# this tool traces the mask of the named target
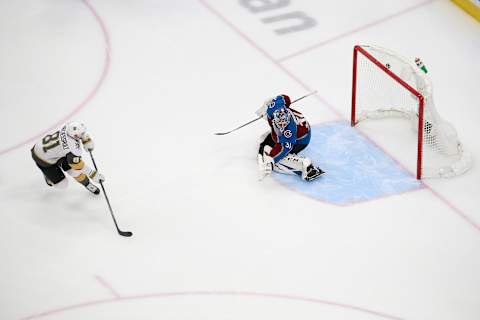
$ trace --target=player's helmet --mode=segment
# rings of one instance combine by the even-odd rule
[[[73,121],[75,122],[71,122],[66,125],[66,131],[69,136],[77,140],[82,138],[86,131],[86,128],[84,124],[82,123],[77,122]]]
[[[267,114],[268,118],[273,120],[273,121],[281,130],[288,125],[289,119],[289,115],[287,111],[286,113],[286,109],[290,104],[290,99],[285,95],[279,95],[272,99],[270,104],[268,106],[267,110]],[[280,115],[278,110],[282,110],[283,113]],[[285,119],[280,119],[282,117]]]
[[[276,126],[282,131],[287,127],[290,121],[290,113],[284,108],[280,108],[273,112],[273,121]]]
[[[273,101],[275,104],[275,108],[289,107],[291,103],[290,97],[282,94],[283,95],[279,95],[274,98]]]
[[[274,98],[274,107],[272,107],[276,110],[282,108],[283,108],[287,105],[285,105],[285,101],[282,95],[279,95]]]

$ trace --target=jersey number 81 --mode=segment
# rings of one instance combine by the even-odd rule
[[[60,132],[58,131],[50,135],[46,135],[42,140],[43,146],[43,151],[46,152],[50,149],[51,149],[59,145],[60,143],[59,138],[58,140],[59,134]]]

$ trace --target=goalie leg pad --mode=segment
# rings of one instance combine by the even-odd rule
[[[260,152],[257,156],[257,160],[259,172],[259,180],[262,180],[263,178],[271,173],[273,165],[273,158],[268,155],[272,149],[269,145],[265,145],[260,149],[264,149],[260,155]]]
[[[307,165],[312,162],[307,158],[302,157],[295,154],[289,154],[279,161],[274,165],[274,171],[285,174],[290,174],[302,176],[305,167],[304,160]]]
[[[311,163],[310,159],[293,153],[289,153],[289,154],[279,161],[274,165],[274,171],[286,174],[293,174],[301,176],[303,178],[306,174],[306,169]]]
[[[320,168],[313,166],[311,159],[294,153],[289,153],[282,159],[275,164],[269,154],[272,149],[272,147],[267,144],[262,146],[261,147],[263,152],[257,155],[257,159],[259,170],[259,179],[261,180],[273,171],[280,173],[300,176],[303,180],[310,181],[314,180],[319,176],[324,173]]]
[[[281,160],[274,165],[273,168],[274,171],[286,174],[292,174],[300,176],[303,180],[310,181],[314,180],[319,176],[324,173],[320,168],[313,166],[311,159],[306,157],[291,153],[286,156]]]

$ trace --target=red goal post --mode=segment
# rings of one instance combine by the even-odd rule
[[[417,132],[416,179],[428,177],[453,177],[466,171],[471,165],[471,156],[464,152],[461,144],[458,140],[456,131],[451,124],[441,118],[436,110],[433,100],[433,86],[424,69],[412,62],[390,50],[378,46],[356,45],[353,52],[352,102],[351,109],[351,126],[355,126],[361,121],[367,119],[378,119],[392,117],[400,117],[409,119]]]

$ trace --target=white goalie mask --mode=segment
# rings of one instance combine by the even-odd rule
[[[77,140],[81,139],[84,135],[86,132],[86,128],[84,124],[83,123],[75,122],[71,122],[66,125],[66,133],[71,137]]]
[[[285,108],[281,108],[273,112],[273,121],[276,127],[280,129],[282,131],[287,127],[290,121],[290,114]]]

